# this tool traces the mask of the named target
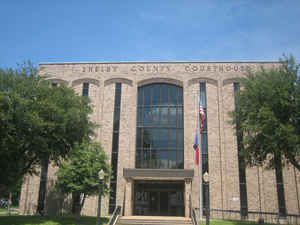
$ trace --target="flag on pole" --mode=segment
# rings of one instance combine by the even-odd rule
[[[194,143],[193,147],[195,151],[195,161],[196,165],[199,165],[199,151],[200,149],[198,137],[198,135],[201,139],[200,134],[202,134],[203,128],[204,128],[205,116],[204,110],[200,102],[200,96],[198,99],[198,109],[199,111],[197,124],[198,128],[196,133],[195,136]],[[200,133],[197,133],[199,132],[200,130]]]
[[[200,120],[200,132],[202,135],[203,127],[204,129],[205,116],[203,108],[200,104],[199,102],[200,107],[199,105],[200,110],[199,108]]]
[[[198,139],[198,135],[196,132],[195,137],[194,143],[193,147],[195,151],[195,161],[196,165],[199,165],[199,144]]]

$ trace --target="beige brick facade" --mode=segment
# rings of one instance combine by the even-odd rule
[[[234,91],[233,84],[236,78],[244,75],[248,69],[256,71],[262,66],[268,69],[278,65],[276,62],[164,62],[151,63],[147,62],[135,63],[41,63],[39,67],[41,75],[54,82],[63,82],[74,89],[80,95],[82,91],[82,84],[86,82],[90,83],[89,95],[94,109],[91,119],[100,125],[96,139],[100,141],[109,158],[111,158],[115,91],[115,83],[122,83],[122,89],[119,138],[117,185],[117,194],[116,199],[117,205],[124,207],[124,215],[133,215],[135,177],[125,179],[123,175],[123,169],[135,167],[137,112],[137,91],[140,86],[153,83],[169,83],[178,85],[183,88],[184,152],[184,169],[194,169],[193,179],[148,177],[147,179],[178,180],[184,181],[184,194],[185,216],[189,216],[190,206],[199,207],[199,198],[198,185],[199,181],[198,170],[195,164],[193,145],[197,121],[197,97],[200,91],[200,82],[206,82],[207,110],[208,136],[208,154],[210,181],[210,208],[218,210],[240,211],[240,195],[237,144],[236,136],[233,127],[229,122],[228,112],[234,110]],[[246,168],[248,211],[278,213],[278,206],[275,171],[258,167]],[[289,165],[283,172],[286,206],[288,214],[300,214],[299,202],[300,180],[300,173]],[[20,205],[21,214],[34,214],[37,203],[39,183],[39,178],[26,176],[23,183]],[[55,168],[49,167],[49,181],[46,205],[48,212],[54,214],[64,214],[67,201],[60,202],[52,196],[51,189],[55,181]],[[97,212],[97,197],[92,196],[87,199],[82,214],[86,215],[95,216]],[[108,215],[109,197],[102,197],[101,215]],[[221,216],[218,212],[215,216]]]

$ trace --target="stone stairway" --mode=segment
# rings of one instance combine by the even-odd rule
[[[116,225],[193,225],[191,219],[186,217],[171,217],[151,216],[121,216],[123,217],[119,217],[119,218]]]

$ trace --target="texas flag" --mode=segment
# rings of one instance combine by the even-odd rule
[[[199,163],[199,144],[198,139],[198,135],[196,132],[195,137],[194,143],[193,147],[195,151],[195,162],[197,166]]]

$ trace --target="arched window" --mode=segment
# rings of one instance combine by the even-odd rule
[[[136,150],[136,168],[184,168],[183,151],[184,147],[183,140],[183,102],[182,87],[170,84],[160,83],[141,86],[138,90],[137,127]]]

